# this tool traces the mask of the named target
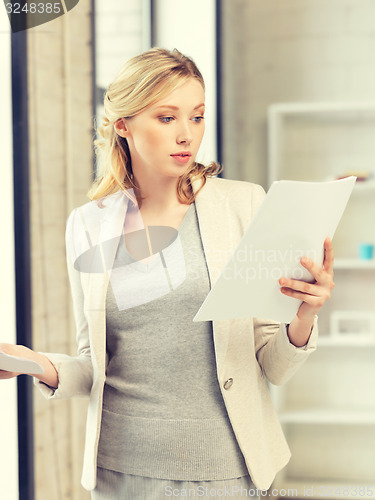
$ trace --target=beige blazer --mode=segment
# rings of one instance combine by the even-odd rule
[[[316,320],[307,345],[297,348],[289,342],[285,325],[264,319],[241,319],[213,321],[213,332],[218,382],[233,429],[253,483],[260,489],[268,489],[278,471],[286,465],[290,458],[290,452],[271,401],[266,379],[276,385],[282,384],[292,376],[316,348],[318,331]],[[34,377],[34,381],[47,399],[68,398],[75,396],[89,396],[82,482],[83,487],[88,490],[94,489],[96,484],[97,453],[102,411],[102,400],[108,359],[106,353],[106,329],[105,304],[110,272],[93,273],[79,272],[73,267],[74,256],[79,255],[92,245],[97,245],[121,234],[127,207],[129,200],[122,192],[105,197],[103,203],[91,202],[73,211],[68,220],[66,235],[68,257],[67,262],[72,294],[76,326],[77,356],[53,353],[44,353],[55,366],[59,377],[59,384],[56,391]],[[196,198],[196,209],[211,285],[215,283],[265,195],[263,188],[255,184],[210,177]],[[106,266],[110,270],[116,251],[116,244],[105,256]],[[193,188],[195,193],[199,185],[195,182]]]

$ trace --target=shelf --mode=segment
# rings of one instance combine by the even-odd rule
[[[322,335],[318,337],[318,346],[347,347],[375,347],[375,338],[361,338],[359,334],[357,337],[354,336],[346,338],[341,337],[337,338],[326,335]]]
[[[375,425],[375,410],[360,411],[327,409],[309,409],[305,410],[301,410],[285,412],[279,412],[280,421],[285,424],[309,424],[350,425]]]
[[[375,259],[363,260],[358,259],[354,258],[337,258],[334,262],[334,270],[355,269],[370,269],[368,270],[375,269]]]
[[[373,177],[369,178],[370,179],[355,182],[354,187],[352,193],[352,197],[353,195],[355,196],[362,193],[375,191],[375,180]],[[333,176],[332,177],[328,177],[324,180],[326,181],[334,181],[338,179],[338,178]],[[351,173],[346,176],[355,175],[354,171],[353,174]]]
[[[285,479],[275,481],[270,491],[277,489],[279,497],[308,498],[331,499],[341,500],[345,499],[358,500],[360,499],[375,500],[375,486],[374,482],[370,483],[355,481],[350,482],[346,481],[330,480],[325,479],[313,481],[311,479],[301,480],[292,479],[283,478]]]
[[[375,101],[369,102],[312,102],[298,103],[300,102],[279,103],[270,105],[269,110],[270,114],[276,113],[285,114],[305,114],[309,115],[312,113],[340,113],[350,111],[371,112],[375,111]]]

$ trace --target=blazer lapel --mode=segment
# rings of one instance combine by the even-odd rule
[[[197,195],[195,201],[201,237],[206,259],[210,281],[210,287],[213,287],[222,271],[232,255],[234,242],[231,229],[230,208],[228,200],[223,194],[222,190],[217,189],[217,182],[213,182],[208,178],[205,185]],[[229,339],[230,328],[229,327],[229,320],[213,320],[213,332],[218,374],[221,374]],[[199,189],[200,182],[196,181],[192,184],[194,193]]]

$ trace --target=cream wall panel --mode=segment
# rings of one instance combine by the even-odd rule
[[[81,2],[67,14],[47,24],[28,31],[30,142],[30,162],[32,297],[33,348],[38,351],[76,354],[75,333],[65,259],[65,228],[66,220],[72,208],[85,202],[92,175],[92,86],[90,2]],[[48,401],[34,388],[35,450],[35,500],[89,499],[90,495],[80,484],[83,454],[87,399],[79,399],[68,401]]]
[[[0,130],[1,143],[2,203],[3,209],[1,225],[2,229],[2,243],[0,251],[1,261],[7,264],[2,266],[0,289],[0,298],[2,322],[1,342],[16,343],[15,279],[14,244],[13,179],[12,85],[11,64],[11,33],[9,21],[5,9],[0,9],[0,29],[2,35],[0,39],[0,66],[2,70],[0,82],[0,92],[2,96]],[[18,500],[19,496],[18,479],[18,443],[17,420],[17,380],[15,379],[0,381],[0,399],[2,403],[2,408],[0,414],[0,440],[1,444],[0,471],[1,496],[5,496],[9,500]]]

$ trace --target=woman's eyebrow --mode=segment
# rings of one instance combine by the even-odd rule
[[[175,106],[171,105],[160,105],[162,106],[157,106],[156,109],[162,108],[166,108],[175,110],[179,110],[179,108]],[[200,104],[193,109],[196,110],[202,107],[205,107],[205,105],[206,104],[202,103]]]

